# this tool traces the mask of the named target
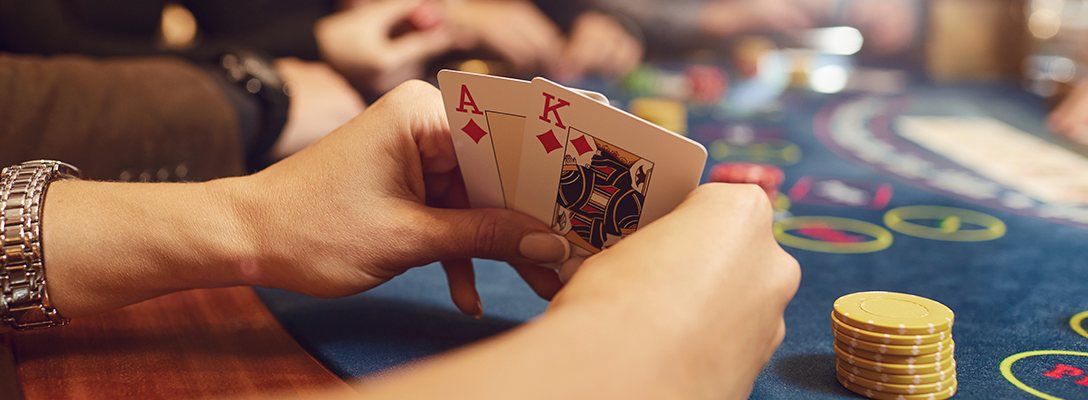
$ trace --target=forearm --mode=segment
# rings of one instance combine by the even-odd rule
[[[221,180],[199,184],[139,184],[69,181],[55,182],[50,186],[44,206],[42,223],[44,260],[50,298],[61,315],[71,318],[97,314],[172,292],[196,288],[232,286],[244,283],[242,268],[249,247],[239,221],[231,210],[228,192],[236,180]]]
[[[747,345],[679,321],[667,314],[674,304],[620,306],[599,304],[600,307],[582,307],[554,312],[500,336],[438,357],[376,381],[366,381],[358,388],[366,399],[436,398],[486,400],[493,399],[739,399],[748,397],[753,380],[763,364],[749,365],[751,350]]]
[[[675,339],[652,327],[634,326],[631,322],[600,315],[595,316],[580,311],[550,314],[499,337],[438,357],[385,380],[366,384],[360,389],[365,398],[525,399],[686,398],[683,370],[675,351]],[[615,315],[614,310],[607,310],[605,315]]]

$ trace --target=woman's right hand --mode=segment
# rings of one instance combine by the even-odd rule
[[[714,184],[700,186],[673,212],[641,229],[612,247],[586,260],[553,301],[549,314],[586,309],[606,319],[609,314],[632,324],[626,335],[643,335],[648,343],[664,346],[667,342],[679,346],[676,362],[702,384],[689,389],[705,393],[748,393],[754,380],[784,337],[783,310],[799,286],[800,270],[798,263],[778,245],[771,232],[772,210],[764,192],[754,185]]]

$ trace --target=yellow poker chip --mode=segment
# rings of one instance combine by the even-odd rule
[[[907,356],[914,356],[940,352],[954,343],[950,338],[942,342],[920,345],[888,345],[860,340],[852,338],[832,328],[833,335],[843,348],[847,350],[850,347],[865,351],[873,352],[881,354]]]
[[[955,373],[945,380],[933,383],[915,384],[888,384],[856,376],[840,368],[837,368],[838,378],[846,380],[853,384],[878,391],[888,393],[915,394],[922,394],[939,392],[952,386],[956,380]]]
[[[944,400],[950,398],[956,393],[957,385],[957,381],[953,378],[951,387],[945,389],[934,393],[916,394],[908,394],[886,393],[861,386],[850,382],[841,377],[837,378],[841,384],[849,390],[872,399],[879,400]]]
[[[887,355],[874,352],[870,352],[850,347],[841,347],[837,341],[833,345],[836,353],[845,355],[847,354],[866,359],[879,362],[899,364],[917,364],[937,362],[952,358],[955,346],[954,343],[940,352],[915,356],[905,356]]]
[[[868,370],[847,364],[836,358],[836,366],[856,376],[883,383],[900,384],[918,384],[933,383],[943,381],[956,374],[955,365],[955,361],[952,362],[952,366],[937,373],[906,375],[883,373]]]
[[[856,339],[863,340],[876,343],[898,345],[919,345],[939,342],[951,337],[951,331],[940,331],[934,334],[899,335],[897,334],[869,332],[846,324],[838,319],[833,312],[831,320],[834,328]]]
[[[836,353],[839,362],[848,365],[881,373],[906,375],[937,373],[950,367],[954,361],[953,357],[942,361],[930,363],[910,364],[902,364],[884,363],[865,359],[846,354]]]
[[[953,324],[954,314],[949,308],[938,302],[922,297],[907,294],[887,292],[861,292],[842,296],[834,302],[834,316],[848,325],[868,331],[901,335],[930,335],[950,330]]]

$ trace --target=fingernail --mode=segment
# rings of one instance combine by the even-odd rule
[[[561,262],[569,258],[570,250],[569,244],[564,237],[555,234],[538,232],[526,235],[520,243],[519,250],[522,256],[531,260],[541,263],[550,263]]]
[[[474,317],[475,317],[475,319],[479,320],[483,318],[483,313],[482,304],[481,300],[477,299],[477,312]]]

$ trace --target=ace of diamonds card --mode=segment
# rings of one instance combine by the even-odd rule
[[[536,78],[530,84],[523,101],[525,121],[516,194],[513,208],[546,222],[572,244],[572,251],[585,255],[599,252],[675,208],[698,184],[707,156],[706,150],[697,143],[624,112],[542,78]]]
[[[514,199],[525,118],[519,108],[530,82],[513,79],[444,70],[439,72],[438,76],[451,134],[469,199],[471,208],[509,208]]]

